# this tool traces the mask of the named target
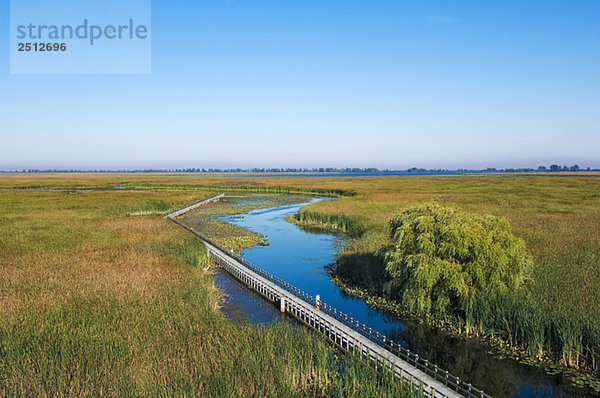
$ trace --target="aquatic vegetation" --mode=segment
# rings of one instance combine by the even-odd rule
[[[211,218],[206,219],[202,218],[195,218],[193,222],[185,221],[199,231],[205,236],[223,246],[238,252],[243,249],[257,245],[268,246],[268,238],[261,234],[250,231],[245,228],[234,225],[227,222]]]
[[[300,225],[341,230],[351,236],[356,237],[361,236],[365,231],[365,219],[362,217],[343,214],[323,214],[315,212],[305,208],[301,208],[296,214],[289,218],[290,221],[296,222]]]
[[[304,196],[263,194],[259,195],[238,193],[228,193],[224,198],[217,202],[208,204],[183,215],[182,220],[187,224],[192,226],[209,238],[223,246],[238,252],[243,249],[257,245],[268,246],[268,238],[263,235],[227,222],[223,219],[223,215],[235,215],[244,214],[254,210],[288,205],[307,202],[311,198]]]

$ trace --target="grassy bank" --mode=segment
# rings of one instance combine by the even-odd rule
[[[453,203],[470,212],[481,214],[490,213],[508,218],[516,234],[525,240],[535,264],[525,288],[491,301],[479,301],[465,318],[436,319],[435,323],[452,324],[453,329],[469,335],[477,335],[502,340],[505,347],[521,358],[525,353],[529,358],[566,367],[590,370],[597,380],[590,380],[590,374],[579,379],[597,389],[600,369],[600,302],[594,298],[600,294],[600,186],[600,179],[594,177],[494,176],[417,177],[388,179],[386,187],[379,179],[373,179],[372,184],[346,184],[361,193],[359,197],[319,203],[304,208],[296,216],[296,222],[337,228],[348,232],[353,238],[340,254],[331,272],[350,290],[358,289],[373,302],[390,304],[384,287],[386,279],[382,250],[390,242],[385,230],[386,221],[394,214],[412,204],[435,200],[442,203]]]
[[[353,357],[336,358],[336,352],[318,336],[306,330],[280,326],[258,327],[229,323],[218,311],[219,295],[210,275],[202,270],[206,260],[203,246],[188,232],[152,213],[198,200],[211,194],[185,191],[99,191],[80,193],[64,192],[2,191],[0,199],[0,396],[154,396],[176,395],[193,396],[411,396],[407,389],[390,376]]]

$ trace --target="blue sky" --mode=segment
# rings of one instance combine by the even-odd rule
[[[402,169],[414,166],[429,168],[535,167],[552,163],[600,167],[600,1],[334,1],[248,0],[152,1],[152,73],[136,75],[10,75],[8,1],[0,5],[4,61],[0,65],[0,170],[31,168],[81,168],[88,169],[212,167],[372,167]]]

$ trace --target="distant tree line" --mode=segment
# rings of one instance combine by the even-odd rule
[[[532,172],[555,172],[600,171],[600,169],[582,168],[578,165],[569,166],[553,164],[548,167],[541,165],[537,168],[510,168],[500,169],[494,168],[478,169],[468,169],[460,168],[455,170],[447,169],[429,169],[413,167],[405,170],[393,169],[363,168],[334,168],[336,167],[307,168],[200,168],[147,169],[92,170],[70,169],[29,169],[1,171],[3,173],[396,173],[400,172],[417,173],[441,173],[446,172],[450,173],[454,172],[461,173],[509,173]]]

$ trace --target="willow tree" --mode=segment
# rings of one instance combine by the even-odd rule
[[[386,255],[386,269],[389,275],[391,290],[400,302],[413,311],[421,313],[433,312],[446,313],[469,312],[477,298],[485,297],[490,298],[509,289],[515,289],[522,283],[525,271],[532,263],[523,240],[514,236],[506,219],[489,215],[481,216],[467,213],[455,207],[443,206],[437,203],[429,203],[408,208],[389,221],[388,230],[393,243]]]

